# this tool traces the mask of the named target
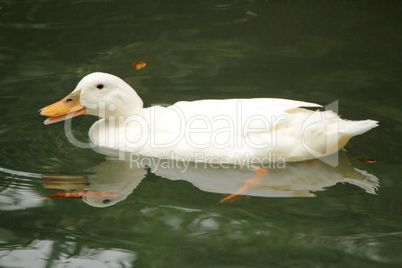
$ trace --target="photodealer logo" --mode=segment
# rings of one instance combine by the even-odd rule
[[[65,120],[64,121],[64,128],[65,134],[69,142],[77,147],[86,149],[88,148],[92,148],[96,147],[96,144],[89,142],[82,142],[77,140],[74,136],[72,132],[72,120],[69,119],[73,118],[73,114],[68,113]],[[86,105],[89,106],[85,108],[89,109],[96,109],[99,107],[95,104],[90,104],[92,105]]]
[[[339,137],[339,122],[337,114],[339,109],[338,100],[325,106],[324,111],[317,111],[313,113],[305,119],[302,125],[302,144],[307,151],[315,158],[321,158],[322,161],[334,167],[338,165]]]
[[[130,169],[150,168],[152,172],[154,172],[159,169],[173,169],[183,173],[187,171],[189,167],[193,168],[214,169],[238,169],[255,170],[260,168],[271,169],[282,169],[286,168],[286,160],[273,154],[268,154],[262,158],[254,157],[247,153],[244,156],[237,153],[232,157],[213,157],[200,153],[195,153],[194,157],[185,157],[171,152],[168,158],[145,157],[137,153],[130,153],[129,155]]]
[[[230,148],[233,152],[237,148],[248,151],[253,149],[264,150],[268,148],[276,148],[278,139],[275,126],[288,119],[285,114],[277,114],[265,115],[250,113],[247,109],[243,110],[243,104],[241,100],[231,103],[231,109],[228,113],[225,108],[221,113],[206,115],[194,112],[186,112],[179,106],[173,105],[168,107],[154,106],[148,109],[142,114],[135,114],[127,116],[114,114],[115,105],[102,103],[87,105],[87,110],[99,115],[104,120],[100,120],[91,127],[90,132],[92,143],[80,142],[73,135],[71,129],[71,120],[65,121],[65,132],[69,141],[76,146],[82,148],[93,148],[97,146],[114,149],[121,152],[120,156],[125,157],[124,152],[137,152],[144,148],[157,153],[185,147],[196,152],[208,150]]]
[[[163,158],[169,158],[172,151],[188,158],[179,161],[212,162],[220,158],[224,159],[226,154],[231,155],[228,163],[263,162],[276,161],[271,159],[252,159],[252,155],[261,155],[277,152],[288,158],[288,151],[292,151],[293,147],[281,153],[282,148],[277,148],[280,143],[285,149],[289,145],[294,145],[295,155],[305,157],[308,153],[315,158],[326,158],[322,160],[333,167],[338,165],[338,153],[328,156],[339,150],[339,119],[337,115],[338,107],[338,101],[325,106],[325,111],[318,111],[314,112],[300,109],[297,114],[286,113],[282,106],[276,107],[277,112],[272,112],[266,115],[256,114],[249,109],[243,108],[244,104],[240,99],[229,103],[231,107],[211,112],[197,113],[197,109],[183,109],[178,105],[173,105],[168,107],[156,106],[144,109],[144,114],[135,114],[127,116],[120,115],[115,113],[116,108],[114,104],[99,103],[90,105],[86,104],[91,114],[98,114],[102,119],[95,123],[90,130],[91,142],[80,142],[73,135],[71,129],[71,120],[66,120],[64,124],[66,136],[71,143],[80,148],[92,148],[96,147],[115,150],[118,154],[120,160],[126,160],[126,152],[134,152],[157,156]],[[203,160],[195,159],[197,153],[201,153]],[[284,122],[289,122],[290,126],[283,128]],[[234,159],[236,153],[243,158]]]

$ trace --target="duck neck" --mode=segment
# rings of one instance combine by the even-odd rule
[[[114,99],[117,101],[115,103],[111,104],[107,107],[107,110],[105,120],[109,120],[110,117],[120,117],[118,116],[127,117],[137,115],[142,116],[143,114],[143,102],[139,96],[137,95],[135,91],[132,91],[127,94],[118,98]]]
[[[121,115],[128,116],[137,115],[141,115],[142,117],[143,111],[143,101],[133,90],[131,98],[123,99],[124,105],[121,106],[121,111],[119,111],[120,116]]]

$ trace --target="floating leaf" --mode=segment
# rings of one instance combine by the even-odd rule
[[[133,65],[135,68],[136,69],[138,70],[144,68],[146,65],[146,63],[141,61],[136,61],[138,62],[134,62]]]
[[[364,162],[372,163],[376,163],[378,161],[375,159],[364,159],[356,158],[356,160]]]

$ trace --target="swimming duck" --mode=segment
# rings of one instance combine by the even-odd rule
[[[285,99],[269,98],[240,99],[181,101],[167,107],[155,106],[144,108],[143,102],[134,89],[119,77],[105,73],[96,72],[85,76],[71,93],[61,100],[40,110],[40,114],[50,117],[44,121],[46,125],[58,122],[84,114],[97,116],[101,118],[90,127],[89,136],[92,145],[100,149],[137,153],[144,156],[174,159],[180,161],[240,164],[308,160],[333,154],[345,146],[351,137],[362,134],[378,125],[377,121],[371,120],[353,121],[341,119],[337,114],[331,111],[321,111],[319,104]]]

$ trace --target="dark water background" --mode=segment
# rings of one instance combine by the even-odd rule
[[[85,1],[4,1],[0,3],[0,214],[0,267],[398,267],[402,264],[401,127],[401,18],[402,4],[398,1],[260,1],[256,0],[188,1]],[[207,98],[225,98],[276,97],[301,100],[325,104],[339,100],[339,114],[348,119],[374,119],[380,121],[380,127],[352,140],[346,147],[353,166],[378,177],[380,185],[376,194],[371,194],[350,183],[338,183],[315,193],[315,198],[287,198],[247,197],[229,204],[218,203],[225,195],[201,190],[188,181],[167,179],[147,171],[138,187],[124,200],[106,208],[95,208],[78,199],[34,200],[64,190],[48,188],[40,174],[84,174],[92,167],[105,163],[104,157],[88,149],[77,148],[70,144],[64,135],[63,124],[43,126],[43,118],[37,116],[37,110],[63,97],[73,89],[82,76],[95,71],[110,72],[128,81],[137,91],[146,105]],[[74,134],[85,139],[88,128],[96,118],[81,117],[74,120]],[[147,68],[135,70],[131,64],[136,61],[146,61]],[[376,158],[377,164],[354,161],[353,158]]]

